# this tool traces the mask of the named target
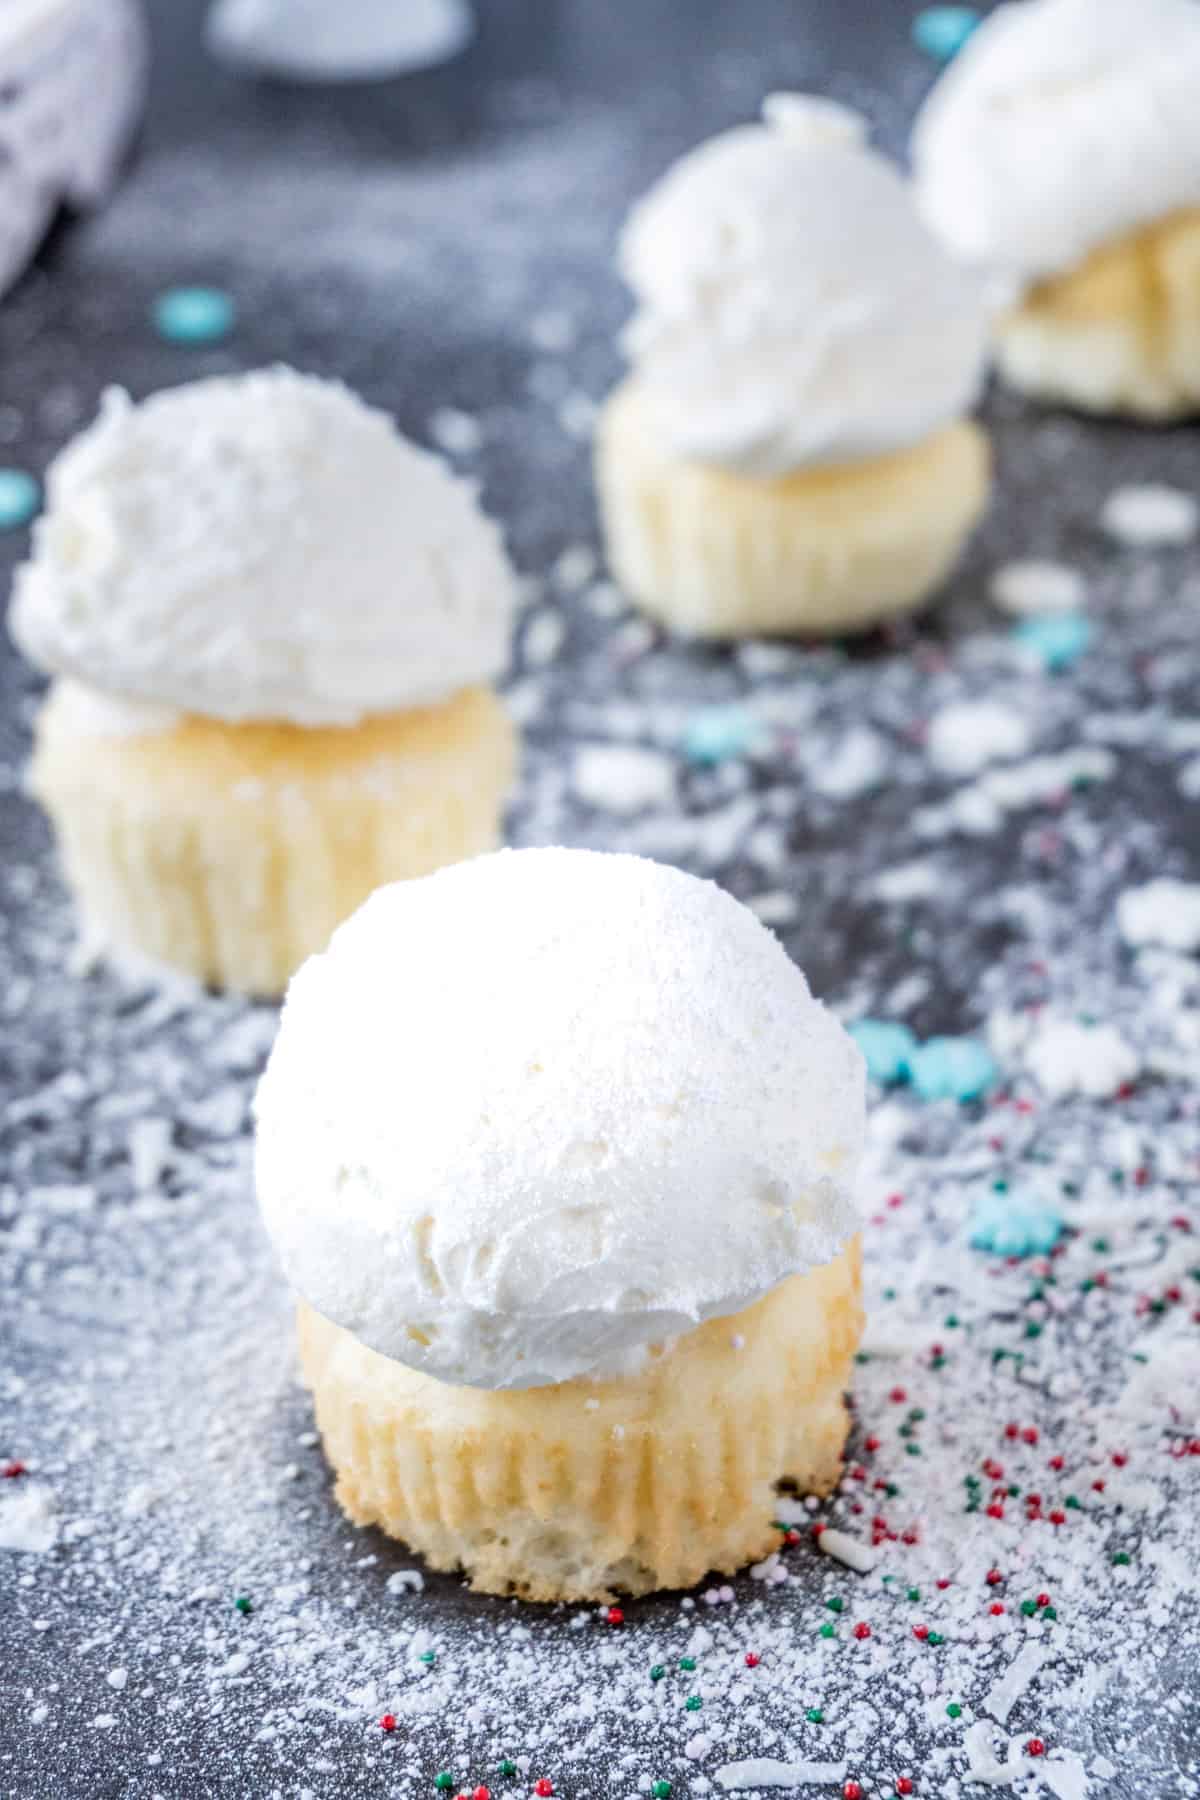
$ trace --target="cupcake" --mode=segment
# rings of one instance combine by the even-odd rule
[[[279,369],[188,384],[135,405],[122,393],[107,394],[100,416],[53,464],[31,560],[18,572],[10,624],[19,647],[55,678],[37,719],[30,785],[51,816],[89,945],[252,994],[280,994],[290,975],[376,887],[493,848],[515,758],[514,729],[487,684],[507,662],[514,583],[497,528],[480,513],[472,492],[341,385]]]
[[[1004,304],[997,328],[996,359],[1004,379],[1024,393],[1098,413],[1167,421],[1200,408],[1200,130],[1195,105],[1200,76],[1200,6],[1186,0],[1023,0],[1001,6],[985,20],[931,92],[917,120],[912,147],[915,180],[923,215],[957,257],[991,271]]]
[[[770,932],[717,886],[636,857],[553,849],[502,852],[378,892],[295,977],[257,1100],[257,1187],[265,1221],[298,1299],[301,1357],[344,1511],[401,1539],[437,1569],[464,1568],[476,1589],[543,1600],[594,1600],[693,1583],[710,1569],[730,1571],[776,1546],[772,1498],[781,1479],[822,1494],[837,1483],[848,1421],[843,1395],[861,1328],[854,1181],[864,1122],[863,1059]]]
[[[19,276],[60,206],[91,207],[105,199],[132,137],[142,107],[147,57],[145,28],[138,0],[0,0],[0,294]]]
[[[939,587],[984,508],[989,483],[989,449],[980,429],[963,418],[980,389],[987,328],[981,288],[958,268],[921,224],[900,173],[866,146],[864,122],[841,106],[813,97],[773,96],[764,106],[764,122],[726,132],[681,159],[634,209],[621,239],[620,263],[638,304],[623,341],[633,371],[605,404],[597,428],[597,484],[609,556],[616,578],[647,612],[676,629],[702,637],[854,631],[919,605]]]

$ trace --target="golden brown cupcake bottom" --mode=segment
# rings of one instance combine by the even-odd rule
[[[1078,269],[1035,286],[1019,306],[999,324],[996,362],[1008,384],[1033,396],[1099,414],[1127,415],[1151,421],[1166,421],[1200,413],[1200,210],[1189,208],[1098,249]]]
[[[844,634],[863,630],[924,603],[943,583],[985,507],[990,483],[990,452],[984,432],[970,422],[953,423],[909,449],[852,463],[806,468],[776,479],[753,478],[674,456],[656,439],[653,414],[635,378],[629,379],[608,398],[597,427],[596,476],[609,562],[617,582],[644,611],[676,631],[703,638],[724,639],[756,634]]]
[[[805,1493],[828,1494],[839,1480],[848,1421],[844,1395],[862,1327],[859,1244],[856,1238],[830,1265],[788,1280],[742,1313],[709,1322],[653,1354],[639,1373],[608,1381],[575,1380],[551,1387],[496,1392],[448,1385],[381,1356],[301,1303],[298,1314],[301,1356],[327,1455],[337,1474],[337,1498],[351,1519],[402,1540],[437,1570],[464,1569],[476,1590],[544,1601],[597,1601],[692,1585],[710,1571],[730,1573],[779,1546],[772,1520],[776,1485],[787,1479]]]
[[[437,706],[372,717],[351,728],[315,728],[265,723],[234,725],[193,715],[163,730],[130,735],[79,732],[68,692],[54,687],[38,718],[29,783],[54,822],[65,870],[81,912],[84,940],[108,952],[169,967],[209,984],[274,997],[306,956],[324,948],[333,930],[382,883],[421,875],[493,848],[517,753],[514,730],[500,702],[485,688],[470,689]]]

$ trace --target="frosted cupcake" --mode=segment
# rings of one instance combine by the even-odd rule
[[[342,386],[279,369],[170,389],[135,407],[123,393],[107,395],[99,419],[53,464],[31,561],[18,573],[10,629],[25,654],[56,677],[37,720],[30,786],[51,815],[88,941],[98,949],[165,965],[214,984],[263,995],[281,993],[289,975],[376,886],[493,848],[516,753],[513,727],[487,684],[507,662],[514,582],[496,527],[481,514],[471,491]]]
[[[822,1494],[838,1481],[847,1422],[843,1394],[861,1327],[854,1182],[864,1120],[863,1059],[768,930],[717,886],[639,858],[562,850],[507,851],[379,892],[295,978],[257,1101],[257,1183],[262,1212],[298,1298],[301,1353],[341,1503],[352,1519],[400,1537],[437,1569],[463,1568],[478,1590],[575,1601],[691,1584],[710,1569],[732,1570],[775,1546],[772,1493],[782,1477]]]
[[[838,105],[812,97],[773,96],[764,107],[765,122],[728,131],[684,157],[633,210],[621,240],[620,263],[638,304],[623,341],[633,372],[607,401],[597,428],[597,481],[610,561],[618,580],[647,611],[674,628],[710,639],[757,633],[847,632],[919,605],[941,585],[983,509],[989,485],[989,449],[980,428],[964,420],[981,384],[987,329],[980,285],[955,265],[921,223],[900,174],[866,146],[864,122]]]
[[[912,147],[915,180],[924,215],[958,257],[990,270],[1011,305],[999,321],[996,355],[1007,382],[1026,393],[1089,410],[1165,421],[1200,408],[1200,7],[1191,0],[1026,0],[1002,6],[986,19],[935,86],[917,120]]]

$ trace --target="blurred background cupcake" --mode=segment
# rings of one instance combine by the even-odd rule
[[[515,733],[488,684],[507,666],[514,579],[497,528],[479,510],[472,491],[343,386],[280,368],[169,389],[138,405],[114,391],[97,421],[55,461],[31,559],[18,573],[10,624],[20,648],[56,679],[37,721],[30,784],[52,817],[88,944],[162,964],[214,984],[270,996],[375,887],[493,847],[515,762]]]
[[[986,505],[990,462],[984,433],[966,419],[982,380],[987,321],[977,281],[955,266],[920,221],[897,169],[867,147],[865,122],[838,104],[815,96],[777,95],[766,102],[764,123],[731,129],[682,158],[633,210],[622,236],[619,261],[639,307],[622,340],[633,371],[606,402],[597,428],[597,481],[609,558],[618,581],[646,611],[679,630],[705,637],[856,630],[918,605],[938,589]]]
[[[924,216],[958,257],[992,273],[1003,305],[996,332],[996,359],[1003,378],[1024,393],[1094,411],[1165,421],[1200,410],[1200,53],[1200,7],[1191,0],[1020,0],[1000,7],[982,23],[935,86],[917,119],[911,141],[914,177]]]

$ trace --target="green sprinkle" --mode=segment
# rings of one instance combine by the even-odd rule
[[[679,1659],[678,1666],[681,1671],[688,1672],[694,1672],[697,1666],[697,1662],[695,1658],[691,1657],[684,1657]]]
[[[701,1709],[703,1703],[700,1695],[690,1695],[685,1702],[685,1709],[691,1712],[695,1712]]]
[[[1045,1295],[1045,1291],[1042,1283],[1034,1283],[1028,1295],[1026,1304],[1044,1299]]]
[[[420,1654],[419,1659],[421,1663],[427,1666],[432,1666],[436,1661],[436,1652],[429,1650]]]
[[[511,1777],[517,1774],[517,1765],[512,1759],[504,1758],[497,1765],[498,1772],[501,1776]]]
[[[1067,1509],[1076,1510],[1081,1510],[1081,1503],[1078,1498],[1074,1494],[1069,1494],[1065,1497],[1064,1504]]]
[[[942,1645],[945,1641],[944,1635],[932,1630],[927,1635],[926,1642],[936,1648]]]
[[[1107,1253],[1110,1248],[1110,1242],[1101,1236],[1091,1241],[1091,1249],[1095,1252],[1101,1254]]]
[[[832,1596],[826,1602],[827,1609],[836,1613],[841,1613],[844,1609],[844,1599],[839,1596]]]
[[[1009,1353],[1006,1349],[997,1348],[992,1350],[991,1357],[993,1366],[997,1365],[1005,1359]]]
[[[1051,1605],[1042,1609],[1042,1619],[1054,1621],[1057,1620],[1057,1610]]]
[[[1118,1186],[1123,1185],[1125,1178],[1124,1170],[1119,1169],[1113,1169],[1110,1173],[1110,1177],[1113,1184]]]
[[[660,1779],[653,1782],[651,1789],[653,1800],[669,1800],[673,1788],[669,1781]]]
[[[980,1478],[972,1473],[968,1473],[964,1478],[964,1485],[969,1489],[976,1489],[980,1488],[982,1484]]]
[[[455,1777],[450,1771],[441,1771],[435,1775],[434,1784],[436,1789],[443,1791],[449,1790],[455,1786]]]
[[[920,1589],[916,1587],[910,1587],[907,1592],[906,1596],[909,1601],[915,1602],[920,1600],[921,1596]]]
[[[944,1327],[950,1329],[958,1328],[960,1322],[956,1314],[949,1314],[944,1321]]]
[[[650,1678],[653,1682],[657,1682],[663,1679],[666,1674],[666,1668],[662,1665],[652,1665],[649,1672]]]
[[[1020,1609],[1023,1615],[1027,1617],[1033,1616],[1036,1611],[1036,1601],[1028,1599],[1021,1602]]]
[[[819,1634],[822,1638],[831,1639],[835,1637],[835,1627],[830,1623],[823,1623],[819,1629]]]
[[[1018,1485],[1009,1485],[1006,1490],[1009,1497],[1018,1498],[1021,1490]]]
[[[249,1615],[253,1609],[251,1600],[248,1595],[243,1594],[237,1596],[234,1601],[234,1607],[244,1616]]]
[[[1061,1184],[1061,1190],[1064,1194],[1072,1197],[1077,1196],[1080,1190],[1078,1183],[1070,1181],[1063,1181]]]
[[[906,1439],[912,1436],[915,1428],[911,1423],[905,1422],[898,1427],[898,1435],[902,1438]]]
[[[920,1445],[914,1442],[909,1442],[905,1447],[907,1454],[911,1456],[920,1456],[922,1453]]]
[[[1095,1289],[1096,1285],[1095,1281],[1090,1277],[1084,1279],[1080,1284],[1080,1290],[1085,1294],[1089,1293]]]
[[[925,1410],[921,1408],[915,1408],[909,1410],[908,1418],[916,1422],[920,1422],[924,1420],[926,1416]]]
[[[1112,1562],[1114,1566],[1128,1566],[1132,1563],[1129,1553],[1121,1551],[1113,1555]]]
[[[812,1707],[807,1710],[806,1715],[807,1721],[813,1724],[819,1724],[824,1722],[824,1715],[822,1709],[816,1707]]]
[[[895,1483],[889,1483],[885,1485],[884,1493],[889,1498],[893,1498],[900,1494],[901,1490]]]
[[[952,1719],[958,1719],[962,1714],[962,1706],[956,1702],[952,1702],[947,1705],[946,1710],[947,1716]]]
[[[1167,1303],[1161,1298],[1157,1298],[1150,1302],[1149,1311],[1155,1315],[1160,1315],[1165,1312]]]
[[[855,1363],[859,1365],[864,1365],[870,1362],[871,1359],[869,1353],[862,1351],[858,1351],[855,1355]]]
[[[885,1300],[894,1300],[896,1297],[896,1289],[889,1287],[882,1290],[882,1295]]]
[[[1027,1339],[1036,1339],[1041,1336],[1042,1326],[1034,1321],[1030,1321],[1025,1324],[1024,1334]]]
[[[931,1357],[930,1366],[932,1370],[937,1371],[944,1367],[948,1359],[944,1354]]]
[[[999,1193],[1004,1193],[1008,1191],[1009,1184],[1007,1180],[1001,1178],[993,1181],[992,1186],[993,1191]]]

